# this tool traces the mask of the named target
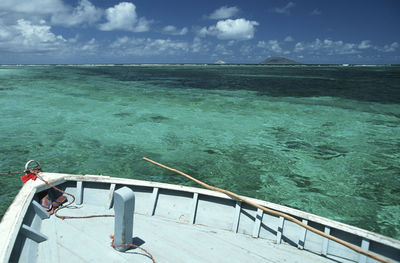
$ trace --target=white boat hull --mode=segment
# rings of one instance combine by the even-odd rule
[[[341,262],[378,262],[336,243],[311,232],[281,217],[274,216],[217,192],[197,188],[129,179],[91,175],[81,176],[65,174],[40,173],[45,179],[75,195],[78,209],[61,209],[59,215],[113,214],[113,192],[125,185],[135,192],[135,221],[133,229],[135,241],[144,242],[141,246],[152,253],[157,262],[285,262],[330,262],[334,260]],[[130,261],[138,254],[116,252],[110,245],[111,240],[109,235],[113,233],[113,218],[80,219],[62,220],[53,216],[48,218],[34,205],[40,192],[46,191],[49,187],[39,180],[27,182],[21,190],[4,216],[0,226],[0,262],[55,262],[88,261],[113,262]],[[259,200],[251,199],[255,203],[293,216],[307,224],[360,247],[396,262],[400,262],[400,241],[348,225],[291,208]],[[143,255],[136,260],[140,262],[152,262],[143,260]]]

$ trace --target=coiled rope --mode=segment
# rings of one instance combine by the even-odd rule
[[[84,219],[100,217],[115,217],[115,215],[108,214],[98,215],[76,216],[61,216],[57,214],[58,211],[69,206],[74,203],[75,199],[76,199],[74,195],[66,192],[62,190],[51,184],[42,177],[36,171],[36,176],[46,184],[52,188],[53,189],[60,192],[60,193],[65,194],[71,197],[72,199],[68,204],[58,207],[54,212],[55,216],[63,220],[66,219]],[[115,236],[111,235],[112,241],[110,246],[114,248],[119,247],[130,247],[134,249],[136,248],[141,250],[151,259],[153,263],[157,263],[156,262],[151,253],[150,253],[145,249],[139,246],[132,243],[128,244],[124,244],[114,245],[114,237]]]
[[[111,243],[111,247],[115,248],[120,247],[126,247],[137,248],[141,250],[151,259],[153,263],[157,263],[156,262],[152,255],[145,249],[140,247],[140,246],[133,244],[124,244],[114,245],[114,236],[112,235],[110,236],[112,240]]]
[[[42,177],[40,176],[38,172],[35,172],[36,176],[47,185],[53,189],[63,194],[67,195],[71,197],[71,201],[64,205],[62,205],[55,209],[54,214],[57,217],[63,220],[68,219],[83,219],[101,217],[114,217],[114,215],[110,214],[91,215],[83,216],[63,216],[58,214],[59,211],[70,206],[74,203],[76,199],[74,195],[64,191],[58,188],[50,183]]]
[[[384,263],[392,263],[392,261],[377,255],[373,254],[343,240],[331,235],[325,233],[321,231],[303,223],[297,219],[287,214],[267,208],[263,206],[257,204],[239,195],[229,191],[209,185],[191,176],[180,171],[162,164],[154,161],[143,156],[143,160],[151,163],[173,172],[177,173],[199,184],[208,189],[220,192],[225,194],[236,199],[244,202],[252,206],[260,209],[268,213],[273,215],[280,216],[305,228],[310,231],[315,233],[321,236],[329,239],[349,248],[359,253],[377,260]]]

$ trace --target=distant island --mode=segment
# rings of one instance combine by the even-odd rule
[[[268,58],[258,64],[269,65],[301,65],[302,63],[291,60],[286,58],[280,57],[270,57]]]
[[[222,65],[227,64],[226,62],[222,60],[217,60],[219,61],[214,62],[214,64]]]

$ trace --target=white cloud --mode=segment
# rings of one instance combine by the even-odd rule
[[[315,8],[311,13],[311,15],[321,15],[322,13],[322,11],[317,8]]]
[[[286,42],[290,42],[294,41],[293,37],[289,36],[285,37],[284,41]]]
[[[71,38],[70,37],[67,41],[70,43],[77,43],[79,38],[79,35],[77,34],[76,33],[75,37]]]
[[[0,25],[0,41],[3,41],[9,39],[11,35],[11,32],[4,26]]]
[[[207,43],[202,39],[198,37],[195,37],[190,47],[192,52],[198,53],[199,52],[205,52],[209,51],[209,47],[208,43]]]
[[[219,54],[227,56],[225,55],[231,55],[233,54],[232,50],[228,49],[225,45],[221,44],[217,44],[215,48],[215,52],[216,52]]]
[[[311,49],[316,50],[320,50],[322,49],[328,52],[328,55],[341,54],[354,54],[359,52],[356,49],[357,45],[352,43],[346,43],[340,40],[338,41],[331,41],[333,40],[326,39],[322,41],[318,39],[317,39],[312,43],[311,44]]]
[[[174,55],[179,54],[183,52],[189,52],[190,46],[187,42],[181,41],[176,41],[168,39],[162,39],[140,38],[130,38],[126,36],[119,38],[110,45],[115,55],[121,56],[132,55],[138,56],[161,55]]]
[[[11,25],[19,19],[23,19],[31,21],[33,23],[39,23],[39,21],[43,19],[50,20],[52,25],[73,26],[84,24],[93,24],[100,19],[104,12],[101,8],[97,8],[88,0],[79,0],[78,5],[74,8],[65,3],[61,0],[0,0],[0,8],[3,21]]]
[[[50,42],[51,42],[57,39],[62,39],[62,37],[58,37],[50,31],[51,26],[44,25],[44,20],[41,24],[43,25],[32,25],[31,21],[26,21],[23,19],[21,19],[17,21],[17,25],[15,25],[15,29],[28,41]]]
[[[276,13],[281,14],[290,15],[290,10],[296,6],[297,5],[293,2],[289,2],[288,4],[283,7],[278,7],[273,10]]]
[[[20,13],[31,14],[51,14],[61,12],[66,10],[68,8],[64,4],[62,0],[17,0],[19,1],[13,0],[0,0],[0,9],[2,10]]]
[[[263,41],[259,41],[257,44],[257,47],[264,49],[268,51],[273,52],[279,54],[288,54],[291,52],[283,49],[280,45],[279,41],[275,40],[270,40],[267,42]]]
[[[304,44],[301,42],[297,42],[299,43],[296,43],[294,50],[294,52],[300,52],[304,50],[305,48]]]
[[[68,12],[64,11],[64,12],[53,15],[51,19],[52,23],[58,25],[70,26],[74,26],[82,24],[87,24],[92,25],[100,19],[103,14],[103,10],[95,7],[90,1],[86,0],[81,0],[76,8],[73,9],[72,12]]]
[[[79,47],[79,51],[82,51],[87,54],[96,54],[99,49],[100,45],[96,39],[94,38],[91,39],[91,40],[85,43]]]
[[[116,39],[110,46],[110,51],[111,55],[118,56],[158,56],[162,55],[173,56],[181,56],[189,52],[194,53],[210,52],[210,43],[199,37],[195,37],[192,42],[167,39],[139,38],[134,38],[125,36]]]
[[[120,48],[128,44],[128,42],[131,42],[136,40],[137,39],[132,39],[126,36],[122,37],[116,39],[118,40],[116,40],[111,44],[111,48]]]
[[[306,51],[311,54],[317,54],[336,55],[355,54],[360,52],[357,45],[353,43],[346,43],[340,40],[338,41],[334,41],[327,39],[321,40],[317,38],[313,42],[307,43],[300,42],[296,43],[293,51],[296,52]]]
[[[375,47],[375,49],[379,50],[377,51],[386,52],[392,52],[396,51],[399,47],[400,46],[398,42],[392,42],[394,43],[384,45],[383,47]]]
[[[253,53],[254,49],[252,45],[242,45],[240,48],[240,54],[243,55],[249,55]]]
[[[364,40],[358,45],[358,49],[367,49],[372,47],[371,43],[372,42],[368,40]]]
[[[138,18],[136,11],[136,7],[134,4],[127,2],[121,2],[113,7],[106,9],[105,13],[108,21],[105,23],[100,25],[98,29],[105,31],[120,30],[136,32],[144,32],[149,30],[150,25],[150,21],[146,20],[144,17]]]
[[[347,43],[341,40],[333,41],[335,40],[326,39],[322,40],[317,38],[312,42],[300,42],[296,43],[294,47],[293,52],[298,53],[306,53],[314,55],[350,55],[355,54],[359,55],[360,53],[365,52],[370,49],[374,49],[381,52],[395,52],[400,46],[399,42],[394,42],[390,44],[387,44],[382,47],[372,45],[370,40],[362,40],[359,44],[353,43]]]
[[[200,52],[202,48],[202,42],[201,38],[197,37],[195,37],[191,46],[192,51],[198,53],[196,52]]]
[[[10,26],[6,26],[0,25],[0,35],[1,39],[0,44],[0,50],[11,52],[16,52],[20,53],[27,52],[48,52],[62,49],[67,41],[61,35],[57,35],[51,32],[51,27],[45,24],[45,21],[43,20],[38,24],[32,24],[32,22],[23,19],[19,19],[15,25]]]
[[[218,21],[216,25],[208,27],[204,27],[199,31],[199,35],[203,36],[208,35],[215,35],[218,39],[229,40],[246,40],[254,38],[255,26],[259,25],[259,23],[255,21],[250,21],[242,18],[234,20],[230,19]]]
[[[177,35],[183,35],[187,34],[188,30],[186,27],[179,29],[174,26],[170,25],[163,27],[162,31],[164,34]]]
[[[235,6],[231,7],[225,6],[223,6],[218,9],[216,9],[213,13],[208,16],[208,18],[217,20],[230,18],[236,15],[239,11],[239,9]]]

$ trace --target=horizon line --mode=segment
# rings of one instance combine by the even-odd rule
[[[11,63],[3,64],[0,63],[0,66],[143,66],[141,65],[150,66],[157,66],[180,65],[193,65],[197,66],[202,65],[225,66],[234,65],[239,65],[247,66],[245,65],[256,66],[322,66],[326,65],[327,66],[331,65],[344,66],[399,66],[400,64],[394,63],[377,63],[373,64],[361,63],[360,64],[356,63],[315,63],[285,64],[272,64],[250,63],[34,63],[36,64],[28,63],[21,63],[9,64]]]

